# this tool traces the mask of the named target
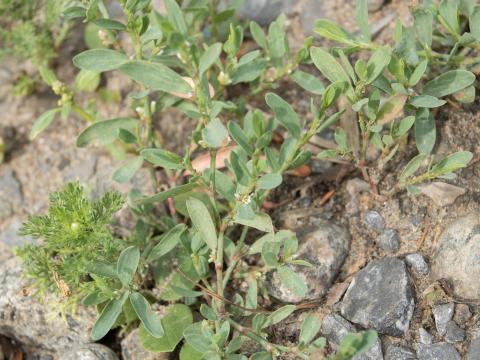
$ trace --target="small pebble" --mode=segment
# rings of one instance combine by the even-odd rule
[[[380,231],[384,230],[385,226],[385,222],[382,216],[376,211],[368,211],[364,219],[365,224],[370,228],[373,230],[380,232]]]
[[[453,345],[446,343],[438,343],[429,345],[422,344],[418,344],[417,349],[417,354],[418,360],[460,360],[461,358],[459,354]]]
[[[466,304],[457,304],[455,307],[455,313],[453,318],[455,322],[461,326],[466,324],[471,318],[472,317],[472,313],[470,310],[469,306]]]
[[[429,268],[424,258],[421,254],[417,253],[413,253],[406,256],[405,259],[406,263],[414,269],[417,274],[421,275],[427,275],[429,272]]]
[[[446,326],[446,330],[444,338],[446,342],[450,343],[461,342],[465,339],[465,331],[461,328],[453,321],[449,321]]]
[[[428,331],[423,328],[420,328],[419,331],[419,341],[423,344],[432,344],[433,342],[433,335],[431,335]]]
[[[387,349],[385,355],[385,360],[415,360],[417,359],[415,353],[410,349],[404,346],[398,346],[390,345]]]
[[[440,336],[445,335],[447,323],[453,318],[454,308],[454,303],[448,303],[450,304],[445,304],[434,306],[432,311],[434,316],[437,331]]]
[[[385,251],[388,253],[397,253],[400,248],[400,239],[399,235],[397,231],[393,229],[386,229],[378,236],[377,241],[378,245]]]

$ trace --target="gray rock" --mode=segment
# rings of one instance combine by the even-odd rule
[[[100,344],[93,343],[79,346],[65,352],[58,357],[58,360],[118,360],[117,356],[112,350],[105,346]]]
[[[460,303],[455,305],[455,313],[453,318],[455,322],[461,326],[466,324],[471,318],[473,314],[470,310],[469,306],[466,304],[460,304]]]
[[[382,216],[376,211],[368,211],[366,215],[365,214],[364,223],[371,229],[380,232],[384,230],[385,226],[385,222]]]
[[[423,328],[420,328],[419,331],[419,339],[420,343],[425,344],[432,344],[433,342],[433,335],[431,335],[428,331]]]
[[[439,238],[437,242],[433,257],[432,266],[432,277],[435,279],[445,278],[451,281],[454,286],[455,294],[461,297],[468,298],[480,298],[480,258],[478,255],[480,252],[480,214],[476,211],[458,219],[447,227]]]
[[[477,338],[472,340],[468,350],[468,352],[466,356],[466,360],[480,360],[480,338]]]
[[[16,219],[13,219],[4,231],[0,233],[0,243],[6,244],[11,247],[21,246],[30,243],[34,242],[34,239],[29,236],[21,236],[17,234],[20,229],[22,224],[20,220]]]
[[[373,12],[377,11],[384,5],[385,1],[386,0],[369,0],[367,1],[368,5],[368,10],[369,12]]]
[[[460,327],[453,321],[449,321],[446,326],[446,330],[444,338],[445,341],[449,343],[461,342],[464,341],[465,337],[465,330]]]
[[[288,13],[292,11],[296,1],[294,0],[245,0],[242,7],[240,9],[238,14],[241,19],[253,20],[262,25],[267,25],[271,22],[275,20],[281,13]]]
[[[321,333],[328,341],[331,347],[336,350],[342,338],[347,334],[356,332],[355,326],[350,323],[340,315],[336,314],[328,314],[322,321]],[[374,345],[364,353],[354,357],[352,360],[383,360],[383,354],[380,339],[378,338]]]
[[[437,305],[433,307],[432,311],[435,321],[437,331],[440,336],[445,335],[447,323],[453,318],[454,310],[454,304],[452,303],[447,304]]]
[[[89,181],[93,176],[95,172],[97,164],[98,158],[93,154],[87,158],[82,160],[83,161],[78,161],[74,162],[64,170],[64,181],[67,182],[75,180],[79,180],[80,182],[85,183]]]
[[[455,347],[450,344],[444,343],[438,343],[429,345],[422,344],[418,344],[417,349],[417,354],[418,360],[460,360],[461,358]]]
[[[22,204],[23,200],[23,196],[21,186],[14,173],[12,169],[7,168],[2,172],[0,174],[0,221],[4,220],[12,215],[16,207],[18,207]]]
[[[416,360],[417,358],[413,350],[404,346],[395,346],[391,345],[387,348],[385,356],[385,360]]]
[[[441,207],[453,204],[458,197],[465,194],[466,190],[460,187],[446,183],[442,182],[433,182],[431,183],[419,185],[420,192],[427,196],[437,205]]]
[[[424,258],[421,254],[417,253],[413,253],[406,256],[405,259],[406,263],[414,269],[417,274],[422,275],[427,275],[429,272],[429,268]]]
[[[350,236],[348,232],[345,228],[333,223],[323,223],[318,227],[310,227],[297,232],[299,240],[299,246],[297,257],[309,261],[313,267],[295,266],[293,268],[306,282],[308,287],[308,291],[305,297],[299,297],[295,295],[281,283],[276,272],[270,272],[267,276],[266,285],[270,295],[283,302],[296,303],[308,299],[318,299],[326,294],[344,261],[350,245]]]
[[[358,272],[352,281],[344,297],[341,308],[342,315],[349,320],[366,328],[375,328],[379,333],[394,336],[402,336],[407,332],[414,309],[415,301],[415,291],[405,265],[403,261],[397,258],[386,258],[370,262],[365,268]]]
[[[29,284],[22,278],[21,265],[16,257],[1,256],[7,260],[0,262],[0,334],[8,337],[22,344],[28,348],[37,348],[43,352],[52,354],[61,353],[78,345],[90,343],[90,332],[96,317],[95,310],[80,308],[74,318],[68,314],[65,320],[49,306],[45,304],[53,302],[53,298],[47,298],[44,304],[38,302],[33,296],[22,296],[22,289]]]
[[[123,360],[169,360],[169,353],[157,353],[151,352],[145,349],[141,343],[138,334],[138,329],[135,329],[121,341],[122,357]]]
[[[400,248],[400,239],[399,235],[397,231],[393,229],[386,229],[378,236],[377,241],[378,244],[385,252],[390,253],[397,253]]]

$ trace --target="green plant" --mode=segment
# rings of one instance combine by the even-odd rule
[[[13,57],[30,61],[35,68],[42,66],[48,66],[51,61],[57,57],[59,47],[67,36],[71,26],[71,22],[61,19],[61,14],[73,2],[69,0],[49,0],[43,1],[27,0],[23,1],[11,0],[1,0],[0,5],[0,58],[7,57]],[[29,94],[33,90],[37,79],[22,73],[14,89],[14,94],[22,96]]]
[[[32,137],[37,136],[52,123],[59,112],[65,117],[74,111],[90,123],[77,139],[77,146],[119,146],[130,156],[112,175],[116,181],[127,184],[143,166],[149,169],[154,195],[146,195],[132,190],[128,196],[129,207],[138,218],[135,234],[108,253],[108,259],[82,252],[92,266],[72,269],[77,281],[69,289],[83,298],[83,304],[96,306],[101,314],[91,334],[94,340],[101,339],[112,327],[140,325],[140,338],[147,350],[173,352],[183,340],[179,359],[247,359],[239,350],[246,336],[262,347],[251,359],[271,359],[286,353],[306,360],[325,346],[325,339],[317,337],[319,322],[312,314],[306,317],[297,346],[269,343],[268,329],[300,309],[301,305],[270,306],[263,285],[267,274],[276,271],[285,287],[298,296],[304,296],[308,290],[301,277],[291,269],[291,265],[312,266],[297,256],[298,240],[293,232],[274,228],[272,220],[262,206],[272,190],[281,185],[287,171],[307,163],[312,155],[305,147],[312,137],[337,124],[346,109],[335,110],[336,101],[344,96],[356,116],[349,128],[335,127],[335,140],[338,146],[318,156],[352,162],[360,168],[375,193],[379,190],[369,174],[372,165],[381,169],[406,142],[409,130],[415,125],[415,141],[420,154],[409,162],[393,191],[405,188],[412,192],[417,182],[450,175],[470,161],[471,153],[459,152],[439,161],[431,155],[435,142],[435,124],[430,108],[446,104],[441,98],[452,95],[471,101],[475,76],[467,69],[477,61],[468,53],[477,49],[477,40],[465,43],[466,32],[441,36],[435,32],[435,47],[418,41],[413,29],[397,26],[395,47],[381,46],[370,41],[366,16],[366,1],[359,1],[358,14],[361,36],[355,37],[329,21],[320,20],[316,32],[345,46],[330,51],[314,46],[310,37],[295,55],[291,56],[281,17],[271,24],[267,33],[252,21],[248,29],[259,48],[243,54],[244,27],[233,22],[234,6],[218,13],[215,1],[198,0],[181,7],[173,0],[165,0],[167,15],[154,12],[148,0],[120,1],[124,14],[123,21],[111,19],[102,1],[92,1],[65,10],[66,16],[84,18],[102,30],[103,47],[87,50],[74,57],[73,62],[80,70],[76,82],[85,85],[93,78],[97,84],[103,72],[119,71],[134,81],[139,90],[129,94],[135,116],[102,120],[92,108],[84,108],[76,99],[76,90],[58,81],[52,71],[41,67],[42,77],[60,97],[59,106],[41,115],[32,129]],[[154,127],[162,112],[173,106],[197,123],[188,145],[180,154],[168,151],[156,135]],[[313,94],[310,120],[301,119],[289,103],[273,92],[265,93],[266,112],[251,107],[251,99],[275,88],[283,77],[288,77]],[[376,333],[369,331],[346,337],[333,359],[347,359],[371,346],[376,339]],[[48,271],[40,271],[28,264],[37,246],[22,254],[32,277],[53,287],[51,266],[63,265],[56,255],[58,250],[47,252],[42,258]],[[321,80],[299,69],[299,65],[312,61],[330,83],[326,87]],[[443,2],[438,7],[440,24],[453,24]],[[173,186],[160,192],[159,171],[163,171]],[[372,160],[366,157],[371,144],[379,148],[382,154]],[[160,320],[155,313],[156,303],[170,303]],[[359,51],[372,53],[369,60],[358,59],[352,67],[350,62]],[[119,40],[119,33],[130,37],[132,46],[123,48]],[[433,16],[437,8],[429,3],[417,8]],[[232,87],[241,87],[243,95],[237,98],[227,96]],[[88,239],[101,249],[104,245],[101,237],[92,236]],[[275,131],[283,134],[281,146],[272,141]],[[419,176],[415,173],[427,160],[429,169]],[[50,237],[48,228],[39,228],[38,237]],[[477,22],[477,7],[471,7],[471,22]],[[193,311],[202,314],[203,321],[193,322]],[[347,135],[359,126],[359,140]],[[466,2],[462,2],[461,19],[464,24]],[[64,241],[57,244],[71,252],[70,244]],[[237,291],[241,282],[246,284],[246,291]],[[50,248],[48,240],[37,249]],[[449,56],[440,53],[450,45]],[[159,203],[165,205],[161,211],[155,206]],[[427,25],[417,19],[417,27]],[[102,236],[114,237],[106,231]]]
[[[475,98],[475,74],[470,71],[479,64],[480,35],[478,31],[480,24],[480,7],[473,1],[441,0],[438,5],[429,0],[411,8],[414,19],[414,26],[406,27],[397,19],[393,47],[376,44],[371,40],[366,1],[358,1],[357,14],[360,35],[356,36],[348,33],[337,25],[327,20],[319,20],[314,30],[320,35],[341,44],[343,48],[335,48],[330,52],[321,48],[311,47],[311,57],[314,64],[330,82],[342,82],[346,84],[345,95],[359,122],[348,125],[359,130],[359,139],[349,139],[345,129],[337,128],[335,134],[337,149],[324,151],[319,157],[340,157],[354,162],[363,172],[365,179],[369,181],[374,192],[378,193],[377,187],[368,174],[369,167],[383,168],[401,148],[410,130],[414,129],[415,143],[420,154],[411,160],[400,175],[398,185],[389,192],[404,188],[413,193],[419,192],[415,184],[436,178],[455,178],[454,171],[466,166],[472,158],[472,154],[463,150],[440,160],[431,155],[436,142],[436,127],[433,109],[443,106],[446,102],[472,103]],[[372,143],[382,154],[373,161],[367,161],[367,151]],[[357,53],[370,53],[370,59],[366,62],[362,56],[351,66],[351,60]],[[427,169],[420,175],[415,174],[422,165]],[[382,103],[381,98],[386,96],[387,100]]]

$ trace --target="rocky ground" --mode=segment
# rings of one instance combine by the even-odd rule
[[[286,199],[272,213],[278,227],[295,229],[301,242],[299,257],[308,259],[315,267],[296,269],[307,281],[310,290],[304,298],[297,298],[281,287],[274,275],[267,278],[268,291],[276,301],[298,303],[323,318],[321,332],[327,338],[329,349],[335,349],[346,333],[371,327],[380,333],[378,343],[355,360],[399,360],[406,359],[433,360],[480,359],[480,197],[480,166],[476,155],[471,165],[460,173],[458,179],[448,183],[437,182],[422,187],[422,195],[412,197],[402,192],[384,201],[375,200],[368,192],[368,186],[357,174],[342,166],[319,162],[312,163],[312,174],[306,179],[290,178],[271,200]],[[27,283],[21,279],[21,267],[9,249],[32,240],[16,235],[22,221],[28,215],[46,210],[48,195],[67,181],[78,178],[97,194],[112,186],[126,192],[132,185],[148,192],[148,178],[141,173],[131,184],[120,187],[109,178],[121,160],[118,154],[92,149],[75,148],[75,137],[85,125],[80,119],[58,120],[50,130],[32,143],[27,138],[34,120],[39,114],[55,105],[55,99],[45,88],[25,99],[10,96],[12,84],[21,69],[28,71],[28,66],[11,61],[0,65],[0,133],[7,145],[6,159],[0,166],[0,359],[122,359],[129,360],[168,359],[166,355],[152,354],[141,350],[136,332],[108,339],[104,345],[89,343],[88,335],[95,315],[82,309],[78,315],[62,319],[23,291]],[[478,101],[462,110],[447,109],[438,114],[439,140],[436,152],[440,155],[457,150],[467,150],[479,155],[480,122]],[[300,43],[304,31],[310,31],[312,19],[325,16],[335,19],[351,31],[355,31],[352,0],[319,3],[315,0],[291,1],[277,0],[278,6],[289,5],[291,36],[294,42]],[[405,23],[410,22],[405,1],[371,1],[372,20],[379,29],[378,39],[388,40],[393,16],[400,16]],[[167,147],[173,148],[182,142],[191,124],[177,112],[169,112],[159,119],[159,131],[167,141]],[[271,337],[282,342],[293,341],[298,335],[303,312],[276,327]],[[131,111],[126,103],[102,102],[100,113],[122,115]],[[304,97],[294,85],[286,87],[285,95],[299,108],[309,108]],[[128,93],[120,76],[105,78],[105,88],[112,92]],[[58,68],[63,80],[72,79],[73,69],[67,61]],[[382,189],[388,189],[395,181],[394,174],[380,177]],[[76,49],[67,45],[62,56],[67,59]],[[384,172],[403,166],[405,160],[400,160]]]

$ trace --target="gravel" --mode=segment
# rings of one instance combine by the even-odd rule
[[[445,335],[447,323],[453,318],[454,310],[454,303],[445,304],[439,305],[434,306],[432,310],[435,321],[437,331],[440,336]]]
[[[461,342],[465,340],[465,330],[460,327],[453,321],[449,321],[446,326],[446,330],[445,334],[444,339],[446,342],[451,343]]]
[[[413,268],[415,272],[420,275],[428,275],[429,271],[429,268],[427,263],[422,255],[418,253],[414,253],[412,254],[408,254],[405,258],[406,263]]]
[[[460,360],[461,358],[455,347],[450,344],[446,343],[438,343],[434,344],[428,345],[423,344],[419,344],[417,348],[417,354],[418,360]]]
[[[384,360],[416,360],[417,358],[414,351],[407,347],[403,346],[398,346],[390,345],[387,349],[386,351]]]
[[[386,252],[391,254],[394,253],[398,252],[400,248],[400,239],[399,235],[397,231],[393,229],[386,229],[378,236],[377,241],[378,245]]]
[[[379,333],[394,336],[403,336],[408,330],[410,321],[413,314],[415,303],[415,291],[405,265],[403,261],[397,258],[386,258],[370,262],[365,268],[358,272],[352,281],[344,297],[341,308],[342,315],[353,323],[358,324],[365,328],[375,328]]]
[[[423,328],[420,328],[418,332],[419,334],[419,339],[420,343],[425,344],[432,344],[433,342],[433,335],[431,335],[428,331]]]
[[[371,229],[375,231],[382,232],[385,228],[385,222],[382,216],[376,211],[368,211],[365,216],[364,221],[365,225]]]

